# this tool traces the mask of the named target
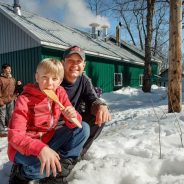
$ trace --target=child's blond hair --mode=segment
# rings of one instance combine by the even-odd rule
[[[39,73],[39,70],[42,69],[46,72],[44,73],[49,73],[54,74],[59,77],[60,77],[62,81],[64,76],[64,71],[63,66],[61,62],[61,61],[58,60],[53,58],[47,58],[45,59],[44,59],[39,63],[37,67],[36,72]]]

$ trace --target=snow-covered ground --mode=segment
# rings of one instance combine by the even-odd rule
[[[152,93],[143,93],[141,89],[128,88],[123,88],[115,92],[103,94],[102,98],[107,102],[110,108],[113,120],[107,123],[101,134],[91,147],[83,160],[76,165],[68,179],[70,184],[152,184],[184,184],[184,147],[182,147],[182,142],[180,138],[180,128],[184,131],[184,110],[180,113],[167,113],[167,93],[165,88],[160,88],[156,86],[152,86]],[[12,164],[8,161],[7,153],[7,138],[0,138],[0,184],[8,184],[8,178]],[[160,131],[160,145],[159,142],[159,129]]]

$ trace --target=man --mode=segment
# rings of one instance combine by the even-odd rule
[[[109,111],[107,105],[99,99],[95,91],[90,79],[83,73],[86,63],[85,60],[85,54],[83,50],[79,47],[77,46],[72,46],[64,52],[63,57],[63,61],[62,61],[64,68],[64,79],[61,85],[64,87],[67,93],[72,104],[78,112],[82,115],[83,121],[87,122],[90,126],[90,136],[86,142],[83,148],[81,155],[82,158],[91,145],[93,141],[97,138],[101,131],[104,126],[105,122],[109,121],[111,120],[111,116]],[[85,104],[85,108],[83,108],[84,103]]]
[[[11,116],[14,106],[14,102],[15,96],[14,94],[16,83],[15,79],[12,77],[11,72],[11,66],[8,64],[3,64],[2,67],[2,72],[0,78],[0,137],[2,137],[7,136],[7,132],[6,128],[8,125],[9,120]]]

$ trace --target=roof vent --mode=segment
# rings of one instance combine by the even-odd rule
[[[103,25],[101,26],[102,30],[102,38],[105,40],[103,41],[107,41],[107,30],[109,26],[107,25]]]
[[[14,6],[13,4],[14,13],[20,16],[21,16],[21,10],[20,12],[21,7],[19,3],[19,0],[14,0]]]
[[[96,39],[97,37],[97,33],[96,28],[100,25],[97,23],[90,23],[92,24],[88,25],[92,27],[92,34],[91,32],[92,38]]]

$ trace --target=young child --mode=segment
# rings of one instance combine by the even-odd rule
[[[14,111],[9,124],[8,135],[8,155],[10,160],[14,163],[10,177],[9,184],[31,183],[51,183],[58,184],[67,183],[66,177],[69,173],[73,163],[79,156],[83,146],[89,136],[89,127],[87,123],[82,122],[82,128],[78,128],[69,120],[72,118],[77,118],[81,123],[82,119],[80,115],[71,104],[65,91],[60,85],[63,79],[64,73],[63,67],[60,61],[51,58],[42,60],[38,65],[35,76],[36,82],[35,84],[27,84],[21,94],[17,99]],[[65,106],[65,110],[61,110],[59,106],[48,98],[43,92],[44,88],[55,91],[61,103]],[[57,127],[60,116],[65,123],[62,127]]]

